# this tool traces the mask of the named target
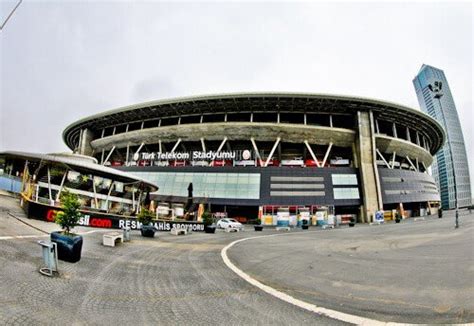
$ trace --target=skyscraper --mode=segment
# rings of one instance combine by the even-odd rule
[[[441,150],[437,153],[435,161],[432,166],[432,173],[439,187],[441,196],[442,207],[446,209],[452,209],[456,207],[456,191],[457,193],[458,207],[465,207],[471,205],[471,193],[468,163],[462,131],[459,119],[453,98],[445,75],[443,71],[434,67],[423,64],[419,72],[413,81],[416,92],[421,109],[439,122],[443,127],[447,136],[447,141]]]

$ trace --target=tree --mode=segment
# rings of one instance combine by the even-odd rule
[[[72,193],[65,189],[62,193],[60,198],[61,202],[61,206],[63,210],[57,213],[55,218],[55,222],[60,225],[66,235],[69,235],[72,228],[77,225],[78,221],[82,214],[79,210],[81,205],[76,194]]]

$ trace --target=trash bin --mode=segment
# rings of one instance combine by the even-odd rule
[[[44,263],[46,266],[39,269],[40,273],[47,276],[53,276],[53,272],[57,272],[58,261],[57,248],[57,244],[53,242],[49,242],[42,240],[38,242],[42,249],[42,254]]]

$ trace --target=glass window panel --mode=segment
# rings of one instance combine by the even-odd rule
[[[223,184],[227,183],[227,174],[225,173],[219,173],[216,178],[216,183],[219,184]]]

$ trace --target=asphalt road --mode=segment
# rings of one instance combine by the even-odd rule
[[[38,268],[41,264],[41,252],[36,240],[44,239],[44,234],[20,222],[6,213],[11,210],[20,218],[24,217],[13,199],[1,196],[0,201],[0,254],[0,325],[108,325],[112,324],[159,325],[303,325],[325,324],[336,325],[341,323],[306,311],[281,301],[253,287],[228,269],[222,261],[220,251],[226,244],[238,238],[254,235],[254,232],[206,234],[199,233],[177,237],[157,232],[158,237],[153,239],[142,238],[138,232],[132,234],[132,241],[113,248],[101,246],[101,232],[84,234],[84,247],[81,261],[75,264],[59,261],[60,277],[49,278],[38,273]],[[34,226],[50,230],[54,228],[54,224],[30,220]],[[20,234],[36,236],[38,238],[9,238]],[[78,228],[78,231],[91,231],[91,228]]]
[[[246,273],[262,283],[309,303],[343,312],[384,321],[415,323],[459,323],[474,322],[474,215],[461,216],[460,229],[454,229],[454,218],[452,213],[447,213],[443,219],[427,218],[423,221],[408,220],[401,223],[379,226],[359,225],[353,228],[290,234],[280,236],[254,239],[238,243],[228,251],[228,255],[231,261]]]
[[[307,311],[282,301],[249,284],[226,267],[220,255],[222,248],[237,239],[278,233],[272,230],[257,233],[250,230],[240,233],[195,234],[177,237],[160,231],[154,239],[142,238],[137,231],[132,234],[132,241],[112,248],[102,246],[101,241],[104,230],[78,227],[76,231],[84,233],[83,259],[75,264],[59,261],[60,277],[50,278],[38,274],[38,267],[42,264],[40,248],[36,242],[47,237],[46,233],[58,228],[54,224],[26,219],[15,199],[0,196],[0,325],[64,325],[155,324],[164,325],[250,325],[289,325],[322,324],[337,325],[343,323]],[[444,219],[428,218],[424,221],[404,221],[398,225],[344,227],[336,230],[294,231],[280,236],[246,240],[232,247],[227,254],[232,262],[242,270],[261,282],[309,303],[352,314],[384,321],[419,323],[461,323],[474,321],[474,216],[461,216],[461,227],[455,231],[452,214],[445,214]]]

